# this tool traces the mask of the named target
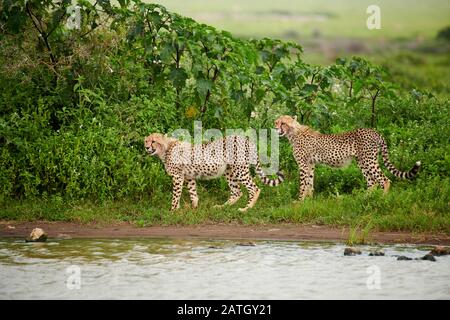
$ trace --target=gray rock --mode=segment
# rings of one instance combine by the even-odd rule
[[[399,261],[408,260],[414,260],[412,258],[404,256],[398,256],[397,260]]]
[[[436,261],[435,256],[434,258],[433,254],[430,253],[426,254],[423,258],[422,256],[421,260]]]
[[[345,248],[344,252],[344,256],[349,256],[360,255],[361,253],[362,252],[358,249],[353,247],[349,247]]]
[[[383,250],[379,249],[380,250],[375,250],[370,252],[369,255],[370,256],[385,256],[385,254]]]
[[[26,242],[45,242],[47,239],[47,235],[45,231],[43,229],[39,228],[34,228],[31,233],[29,237],[26,240]]]

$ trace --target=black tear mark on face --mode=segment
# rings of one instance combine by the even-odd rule
[[[152,156],[155,155],[156,151],[157,151],[157,147],[158,143],[153,140],[146,140],[145,143],[145,148],[148,153]]]
[[[278,133],[281,137],[285,136],[289,129],[288,125],[284,123],[281,123],[280,127],[278,128],[277,129]]]

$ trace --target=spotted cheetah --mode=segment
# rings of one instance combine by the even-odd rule
[[[212,179],[225,175],[231,192],[230,198],[223,205],[231,205],[237,202],[242,194],[240,187],[240,183],[244,185],[250,194],[247,206],[238,210],[245,211],[254,206],[259,196],[260,190],[251,178],[249,167],[254,164],[256,172],[263,183],[272,186],[276,186],[284,180],[283,174],[278,171],[276,179],[269,179],[261,169],[256,146],[248,137],[234,135],[203,144],[192,144],[175,139],[159,133],[154,133],[145,138],[145,148],[150,155],[159,157],[164,164],[167,173],[172,177],[173,185],[173,193],[171,211],[179,208],[184,181],[187,182],[190,197],[193,209],[198,206],[198,197],[196,189],[196,179]]]
[[[322,134],[305,125],[299,124],[296,119],[289,116],[285,115],[279,117],[275,122],[275,126],[280,136],[286,136],[293,148],[294,157],[299,167],[299,199],[302,200],[307,196],[312,196],[313,190],[314,169],[316,164],[326,164],[335,167],[343,167],[349,164],[353,158],[356,159],[358,165],[361,170],[369,188],[375,187],[377,183],[386,193],[390,186],[390,181],[383,173],[378,163],[378,154],[381,149],[384,164],[391,173],[399,178],[413,178],[417,173],[421,164],[420,161],[416,162],[412,169],[408,172],[402,172],[395,168],[390,162],[388,158],[388,151],[386,143],[382,136],[375,130],[366,128],[340,134]]]

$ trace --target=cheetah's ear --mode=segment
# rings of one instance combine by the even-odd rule
[[[296,122],[297,120],[297,115],[294,115],[293,118]]]

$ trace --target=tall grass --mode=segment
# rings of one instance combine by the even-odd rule
[[[107,201],[101,204],[83,200],[65,200],[57,196],[38,200],[8,201],[1,203],[0,219],[11,220],[37,220],[110,223],[123,221],[133,223],[139,226],[158,225],[186,225],[212,223],[269,224],[280,223],[302,223],[335,226],[350,226],[354,236],[351,241],[356,242],[364,241],[372,230],[386,231],[439,232],[450,232],[449,220],[450,186],[450,178],[427,181],[423,180],[418,181],[416,186],[394,185],[386,196],[381,190],[354,189],[351,194],[335,195],[319,194],[302,202],[296,202],[292,195],[296,190],[294,183],[288,183],[276,191],[263,187],[260,198],[255,207],[243,214],[236,209],[245,205],[245,197],[233,206],[217,209],[212,206],[225,202],[228,196],[228,192],[220,190],[212,192],[203,186],[199,189],[200,205],[198,209],[191,209],[187,192],[183,195],[181,209],[175,212],[169,211],[170,193],[161,192],[136,201],[125,200],[117,201]]]

